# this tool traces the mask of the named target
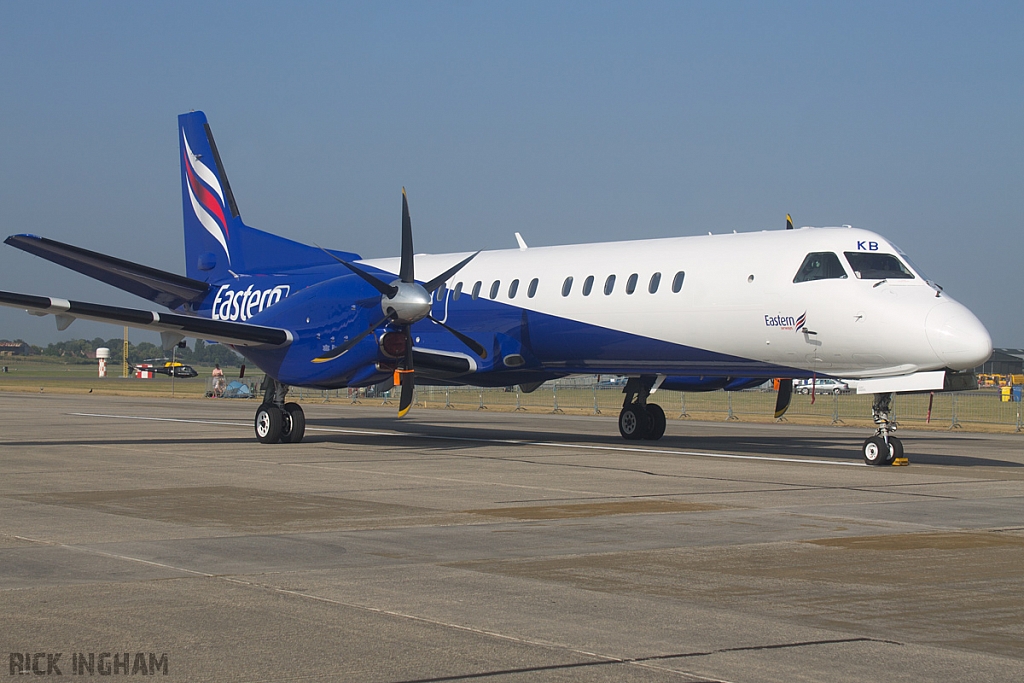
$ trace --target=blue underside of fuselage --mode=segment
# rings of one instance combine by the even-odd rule
[[[475,360],[478,371],[462,375],[431,374],[430,369],[417,369],[423,381],[490,386],[521,384],[575,374],[669,375],[674,381],[666,384],[697,391],[729,385],[722,378],[810,377],[809,372],[668,342],[528,310],[481,298],[474,300],[467,294],[455,301],[434,302],[433,316],[483,344],[488,350],[487,360],[476,356],[451,334],[427,319],[412,325],[416,349],[466,355]],[[312,359],[368,328],[383,316],[377,294],[354,275],[345,275],[301,289],[286,299],[253,317],[250,322],[293,330],[295,341],[284,349],[239,348],[240,352],[272,377],[292,386],[331,388],[375,384],[391,376],[389,370],[377,371],[374,365],[393,363],[380,354],[375,335],[370,335],[336,360],[315,364]],[[503,359],[516,354],[526,361],[517,368],[506,367]]]

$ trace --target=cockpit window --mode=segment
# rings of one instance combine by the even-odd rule
[[[807,255],[793,280],[794,283],[828,279],[844,279],[848,277],[837,255],[831,252],[815,252]]]
[[[847,259],[856,275],[860,279],[872,279],[876,280],[891,279],[914,279],[914,274],[893,254],[854,252],[844,252]]]

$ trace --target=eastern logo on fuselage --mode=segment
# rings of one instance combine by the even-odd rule
[[[773,315],[769,314],[764,315],[765,326],[771,328],[800,331],[806,325],[806,311],[797,317],[780,314]]]
[[[255,289],[251,284],[244,290],[234,290],[230,284],[225,284],[220,286],[213,302],[211,316],[213,320],[244,321],[287,297],[290,292],[290,285],[280,285],[265,289]]]

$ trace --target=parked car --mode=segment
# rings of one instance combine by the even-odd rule
[[[818,378],[813,380],[807,379],[794,383],[794,392],[807,395],[812,394],[812,382],[814,392],[817,394],[825,393],[840,394],[849,392],[850,388],[849,384],[841,380],[826,378]]]

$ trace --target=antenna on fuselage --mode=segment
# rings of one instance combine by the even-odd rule
[[[795,228],[794,227],[791,216],[787,213],[786,220],[786,230],[792,230]]]

